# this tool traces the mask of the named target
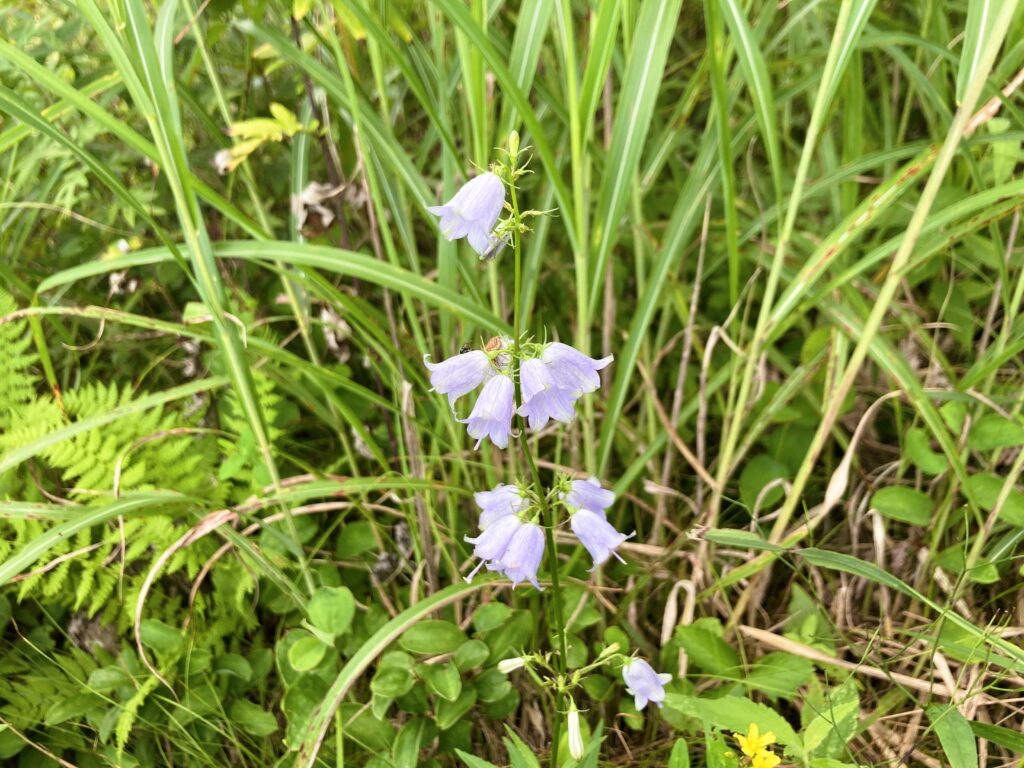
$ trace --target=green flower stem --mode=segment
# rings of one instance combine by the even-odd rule
[[[562,597],[560,588],[559,569],[554,533],[557,521],[555,508],[549,504],[545,494],[539,493],[542,486],[539,472],[528,442],[525,419],[520,417],[519,440],[528,465],[533,483],[538,492],[545,535],[551,582],[552,615],[559,640],[558,670],[564,675],[566,670],[567,646]],[[513,220],[512,234],[514,255],[513,358],[519,361],[521,349],[521,320],[519,311],[521,288],[521,219],[514,182],[515,158],[510,155],[510,178],[509,183]],[[556,704],[553,718],[550,763],[552,768],[557,767],[557,751],[560,735],[564,695],[560,691],[556,696]],[[518,376],[514,376],[515,402],[521,402],[521,386]]]

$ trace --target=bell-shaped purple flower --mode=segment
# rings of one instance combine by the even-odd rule
[[[520,364],[520,380],[523,402],[516,412],[528,418],[530,430],[538,430],[544,427],[550,418],[567,424],[575,417],[574,402],[575,398],[570,391],[558,387],[552,377],[548,366],[539,359],[529,359]]]
[[[449,242],[466,237],[474,251],[483,257],[499,243],[492,232],[504,206],[505,188],[500,178],[491,172],[484,172],[465,183],[445,205],[427,207],[430,213],[440,217],[440,231]]]
[[[590,554],[593,560],[593,566],[591,570],[595,570],[605,562],[613,555],[622,562],[626,562],[615,551],[623,542],[635,535],[635,531],[628,535],[618,532],[606,519],[604,513],[592,511],[588,509],[580,509],[571,516],[570,523],[571,529]]]
[[[602,488],[599,480],[594,475],[584,480],[573,480],[568,493],[563,494],[562,498],[565,504],[572,510],[579,510],[583,509],[598,513],[603,517],[605,511],[615,500],[614,492]]]
[[[661,707],[665,698],[664,686],[673,678],[670,674],[658,674],[647,661],[637,658],[632,658],[625,663],[622,670],[623,679],[626,685],[627,693],[634,696],[634,703],[637,710],[643,710],[650,701]]]
[[[474,544],[474,555],[481,561],[466,578],[467,582],[471,581],[480,568],[486,565],[491,570],[500,570],[498,562],[509,546],[517,532],[526,525],[515,515],[506,515],[497,519],[475,538],[466,537],[466,542]]]
[[[447,395],[452,411],[458,398],[469,393],[494,374],[494,369],[486,353],[480,350],[473,350],[449,358],[439,363],[429,362],[429,355],[424,355],[424,363],[430,371],[430,380],[433,391]]]
[[[541,588],[537,580],[537,570],[543,555],[545,542],[542,529],[534,523],[523,523],[516,531],[503,554],[493,562],[488,564],[488,569],[498,571],[512,581],[514,587],[524,580],[529,580],[539,591]]]
[[[597,372],[603,369],[613,361],[614,356],[610,355],[601,359],[594,359],[568,345],[558,342],[553,342],[546,345],[540,354],[540,360],[547,366],[551,378],[557,387],[572,393],[574,398],[597,390],[600,386],[600,378]]]
[[[480,530],[485,530],[499,518],[508,515],[516,515],[526,510],[529,506],[529,501],[518,486],[514,485],[500,484],[492,490],[474,493],[474,500],[481,510],[479,521]]]
[[[461,421],[467,424],[467,430],[470,436],[477,439],[476,449],[485,437],[489,437],[493,444],[502,449],[507,448],[514,406],[514,382],[507,374],[498,374],[489,379],[483,388],[468,418]]]

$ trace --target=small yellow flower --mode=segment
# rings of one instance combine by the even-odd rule
[[[751,768],[774,768],[782,761],[779,757],[769,750],[766,749],[752,756],[751,764]]]
[[[769,731],[761,736],[757,724],[751,723],[746,737],[736,732],[734,735],[744,755],[753,759],[766,753],[772,755],[767,747],[775,743],[776,738],[773,732]],[[771,768],[778,763],[778,758],[775,763],[765,763],[754,768]]]

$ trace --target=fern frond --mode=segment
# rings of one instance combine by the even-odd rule
[[[32,341],[27,324],[23,319],[11,322],[0,324],[0,373],[0,433],[8,429],[15,414],[35,399],[39,380],[33,369],[38,361],[32,347]],[[13,298],[0,288],[0,317],[14,313],[18,307]]]

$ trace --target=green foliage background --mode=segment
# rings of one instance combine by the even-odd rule
[[[583,682],[589,748],[580,764],[743,765],[729,731],[774,730],[784,765],[1009,764],[1020,758],[1024,528],[1022,381],[1024,267],[1020,242],[1024,17],[1013,0],[774,2],[651,0],[394,1],[79,0],[0,7],[0,759],[12,765],[504,765],[575,764],[566,748],[547,744],[547,698],[524,673],[500,674],[498,660],[552,647],[546,599],[481,578],[464,585],[477,518],[470,494],[522,475],[522,456],[473,447],[421,365],[511,330],[511,254],[483,263],[462,243],[445,242],[425,208],[447,198],[518,131],[533,157],[518,194],[524,207],[544,212],[525,239],[521,315],[534,338],[558,338],[615,361],[571,428],[531,438],[544,473],[561,467],[599,475],[619,496],[611,520],[637,537],[598,575],[568,542],[560,548],[574,670],[614,642],[675,675],[665,708],[637,713],[613,671]]]

